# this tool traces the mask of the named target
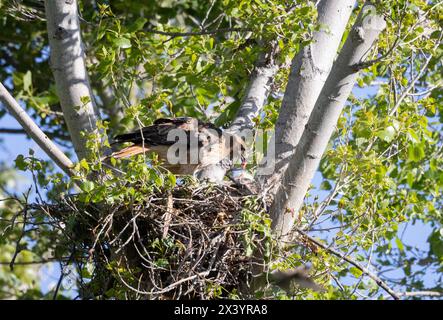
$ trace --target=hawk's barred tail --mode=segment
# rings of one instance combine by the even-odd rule
[[[149,151],[149,149],[145,147],[134,145],[135,146],[130,146],[123,149],[119,151],[113,153],[108,157],[113,157],[117,159],[122,159],[126,158],[147,152]]]

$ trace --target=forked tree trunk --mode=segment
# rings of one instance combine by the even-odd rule
[[[314,32],[312,42],[301,50],[299,54],[295,56],[292,62],[290,74],[275,129],[275,140],[276,168],[271,178],[265,176],[267,186],[272,186],[271,194],[276,191],[281,182],[281,175],[285,170],[299,140],[324,84],[329,74],[345,29],[357,0],[322,0],[318,5],[318,20],[319,30]]]
[[[294,213],[298,212],[314,175],[343,108],[356,81],[358,74],[357,64],[363,61],[369,52],[372,45],[386,25],[384,19],[376,13],[374,6],[366,3],[360,13],[337,59],[332,68],[313,110],[295,151],[283,176],[283,181],[276,194],[271,211],[271,216],[274,230],[280,235],[286,236],[292,228],[294,221]]]

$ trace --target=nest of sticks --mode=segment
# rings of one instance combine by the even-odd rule
[[[138,299],[208,299],[243,296],[250,280],[253,265],[262,264],[273,244],[270,235],[269,220],[265,213],[266,202],[253,195],[246,195],[235,186],[197,185],[180,185],[172,189],[147,195],[144,201],[132,203],[117,203],[113,205],[86,205],[76,201],[75,197],[65,198],[60,203],[39,205],[37,209],[63,222],[66,227],[63,233],[70,244],[76,243],[76,254],[71,253],[69,263],[92,263],[94,267],[90,282],[78,281],[82,298],[100,298],[115,297],[115,292],[127,292],[123,298]]]

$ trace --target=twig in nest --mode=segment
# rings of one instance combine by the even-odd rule
[[[168,232],[172,217],[173,211],[173,199],[172,194],[169,190],[168,192],[167,201],[167,206],[166,211],[164,217],[164,225],[162,237],[164,240],[167,236]]]

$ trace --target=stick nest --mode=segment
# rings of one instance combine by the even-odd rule
[[[265,213],[266,202],[253,195],[246,195],[235,186],[195,185],[181,185],[169,190],[148,194],[145,200],[136,202],[117,203],[112,205],[98,204],[94,205],[80,203],[75,197],[65,198],[60,203],[39,205],[37,209],[64,223],[67,248],[74,243],[76,249],[69,252],[70,263],[83,264],[88,263],[94,266],[90,281],[78,281],[82,298],[98,298],[117,297],[135,299],[208,299],[241,296],[251,279],[251,269],[254,264],[262,264],[264,260],[253,257],[268,257],[272,246],[270,234],[270,222]]]

